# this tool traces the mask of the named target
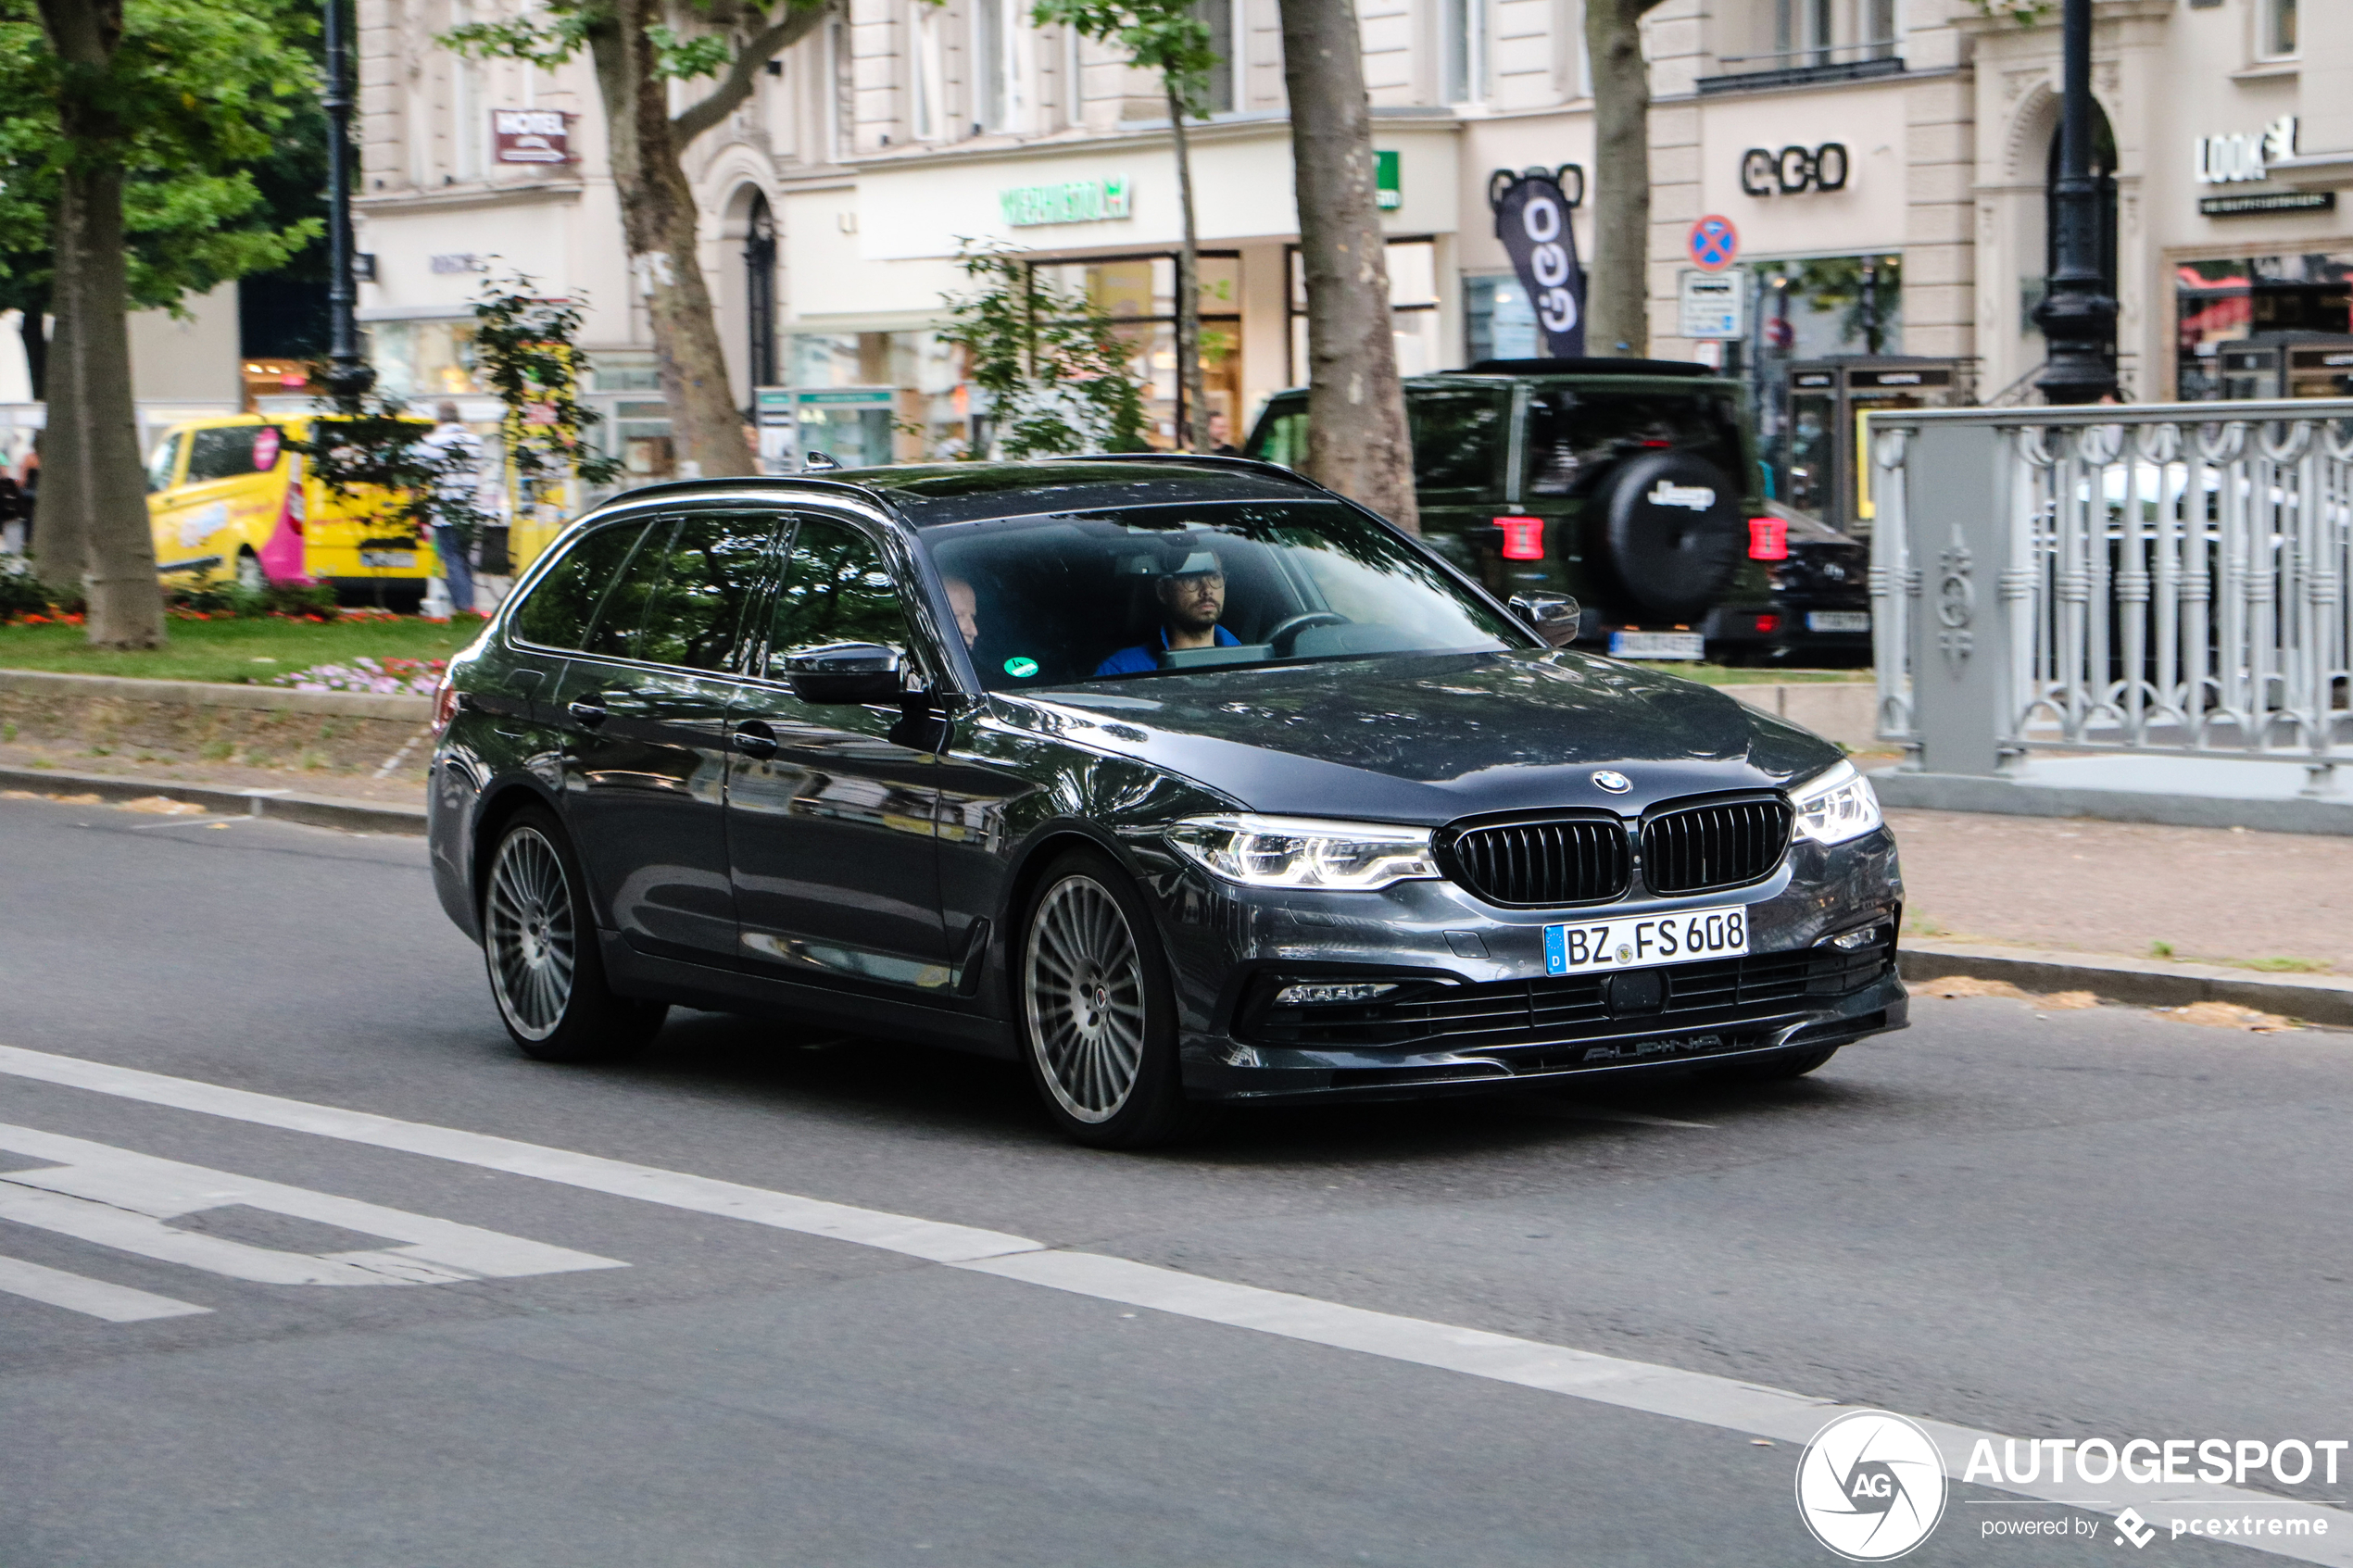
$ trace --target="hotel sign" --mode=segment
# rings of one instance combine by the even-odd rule
[[[500,164],[561,164],[569,161],[567,116],[560,110],[540,109],[498,109],[492,111],[494,160]]]
[[[1126,220],[1132,216],[1132,182],[1121,177],[1008,188],[998,193],[1003,220],[1011,228]]]

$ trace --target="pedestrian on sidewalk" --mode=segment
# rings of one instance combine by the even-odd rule
[[[421,442],[439,473],[434,482],[433,541],[439,558],[454,613],[475,611],[476,604],[471,553],[479,516],[478,498],[484,444],[461,420],[456,402],[445,400],[436,405],[434,428]]]

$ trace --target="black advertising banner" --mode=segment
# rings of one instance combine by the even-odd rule
[[[1548,355],[1554,358],[1582,358],[1585,354],[1586,273],[1579,264],[1569,218],[1573,199],[1564,191],[1559,172],[1534,168],[1519,175],[1499,169],[1490,180],[1489,196],[1496,220],[1496,232],[1536,312]],[[1576,172],[1577,200],[1582,200],[1582,170],[1567,165],[1562,172]]]

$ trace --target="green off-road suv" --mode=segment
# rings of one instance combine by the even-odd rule
[[[1833,594],[1856,623],[1826,639],[1834,619],[1792,599],[1793,543],[1803,544],[1809,524],[1766,503],[1740,386],[1689,362],[1624,359],[1482,360],[1466,370],[1410,378],[1404,383],[1424,538],[1501,597],[1566,594],[1583,607],[1579,639],[1625,657],[1747,661],[1820,650],[1826,641],[1869,646],[1860,547],[1854,549],[1852,593]],[[1304,464],[1307,444],[1307,394],[1294,389],[1272,396],[1251,436],[1246,455],[1292,466]]]

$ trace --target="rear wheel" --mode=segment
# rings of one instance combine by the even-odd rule
[[[485,879],[482,912],[483,943],[492,994],[510,1036],[524,1053],[537,1060],[558,1062],[596,1062],[626,1059],[650,1040],[666,1014],[668,1005],[617,996],[606,984],[578,863],[554,814],[535,806],[516,814],[503,828]]]
[[[267,576],[257,555],[251,549],[244,549],[239,553],[234,565],[234,580],[239,588],[250,593],[261,593],[269,586]]]
[[[1076,849],[1058,858],[1048,870],[1023,923],[1014,963],[1026,1062],[1048,1110],[1062,1131],[1076,1141],[1104,1148],[1138,1148],[1164,1142],[1194,1120],[1184,1097],[1176,1053],[1173,995],[1155,940],[1150,913],[1129,878],[1101,852]]]

